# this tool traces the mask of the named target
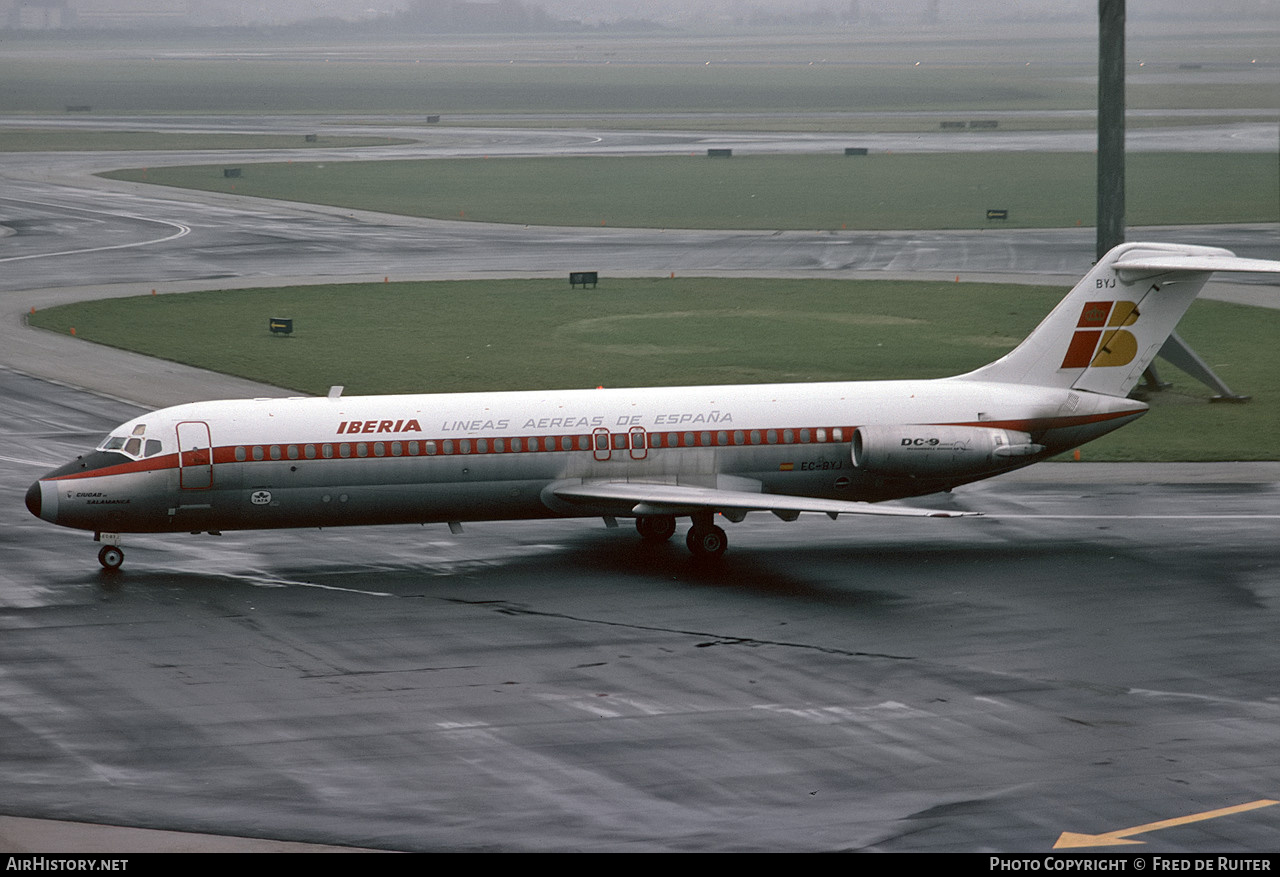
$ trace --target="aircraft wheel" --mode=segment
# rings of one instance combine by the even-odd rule
[[[645,541],[657,543],[668,541],[676,530],[676,522],[674,516],[664,515],[644,515],[636,518],[636,529]]]
[[[116,546],[107,545],[102,547],[98,554],[98,559],[103,568],[109,571],[115,571],[119,570],[124,560],[124,553],[122,549]]]
[[[724,554],[728,546],[727,537],[723,529],[715,525],[705,527],[693,526],[686,537],[686,544],[695,557],[699,559],[717,559]]]

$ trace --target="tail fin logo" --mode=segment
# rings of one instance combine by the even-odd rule
[[[1079,320],[1060,368],[1069,369],[1124,366],[1133,361],[1138,351],[1137,337],[1122,327],[1134,325],[1140,316],[1135,303],[1126,301],[1093,301],[1084,304]]]

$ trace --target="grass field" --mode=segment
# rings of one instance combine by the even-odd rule
[[[561,280],[485,281],[321,286],[165,295],[85,303],[39,312],[29,319],[37,326],[95,341],[315,394],[342,383],[349,394],[936,377],[963,372],[995,359],[1021,339],[1062,296],[1062,289],[1005,285],[745,279],[605,279],[596,291],[570,291]],[[1167,366],[1161,376],[1176,381],[1174,388],[1156,396],[1146,418],[1084,449],[1086,460],[1280,460],[1280,312],[1198,301],[1179,327],[1180,333],[1235,390],[1255,397],[1245,405],[1208,405],[1208,390]],[[293,317],[295,335],[271,336],[266,327],[270,317]]]
[[[946,229],[987,227],[987,208],[1008,209],[1004,227],[1062,227],[1093,224],[1095,156],[1075,153],[961,153],[955,154],[737,156],[726,160],[698,156],[416,160],[384,162],[269,163],[244,166],[241,178],[225,179],[220,166],[167,167],[113,172],[113,178],[426,217],[540,225],[755,229]],[[1134,225],[1275,221],[1280,218],[1280,170],[1273,155],[1249,154],[1134,153],[1127,160],[1127,223]]]

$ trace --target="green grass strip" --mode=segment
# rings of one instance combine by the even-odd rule
[[[278,163],[244,165],[238,178],[225,177],[221,165],[135,169],[107,174],[112,178],[425,217],[536,225],[751,229],[952,229],[1062,227],[1091,225],[1095,210],[1095,157],[1089,154],[1008,153],[739,156],[711,159],[704,154],[687,156],[465,159],[370,162]],[[1248,154],[1134,153],[1127,162],[1127,223],[1133,225],[1263,222],[1280,220],[1280,172],[1274,156]],[[1008,210],[1008,220],[987,220],[987,209]]]

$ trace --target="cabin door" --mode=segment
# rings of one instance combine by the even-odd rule
[[[199,421],[188,421],[177,424],[177,434],[179,453],[179,484],[182,489],[202,490],[209,489],[212,484],[212,449],[210,431],[207,423]]]

